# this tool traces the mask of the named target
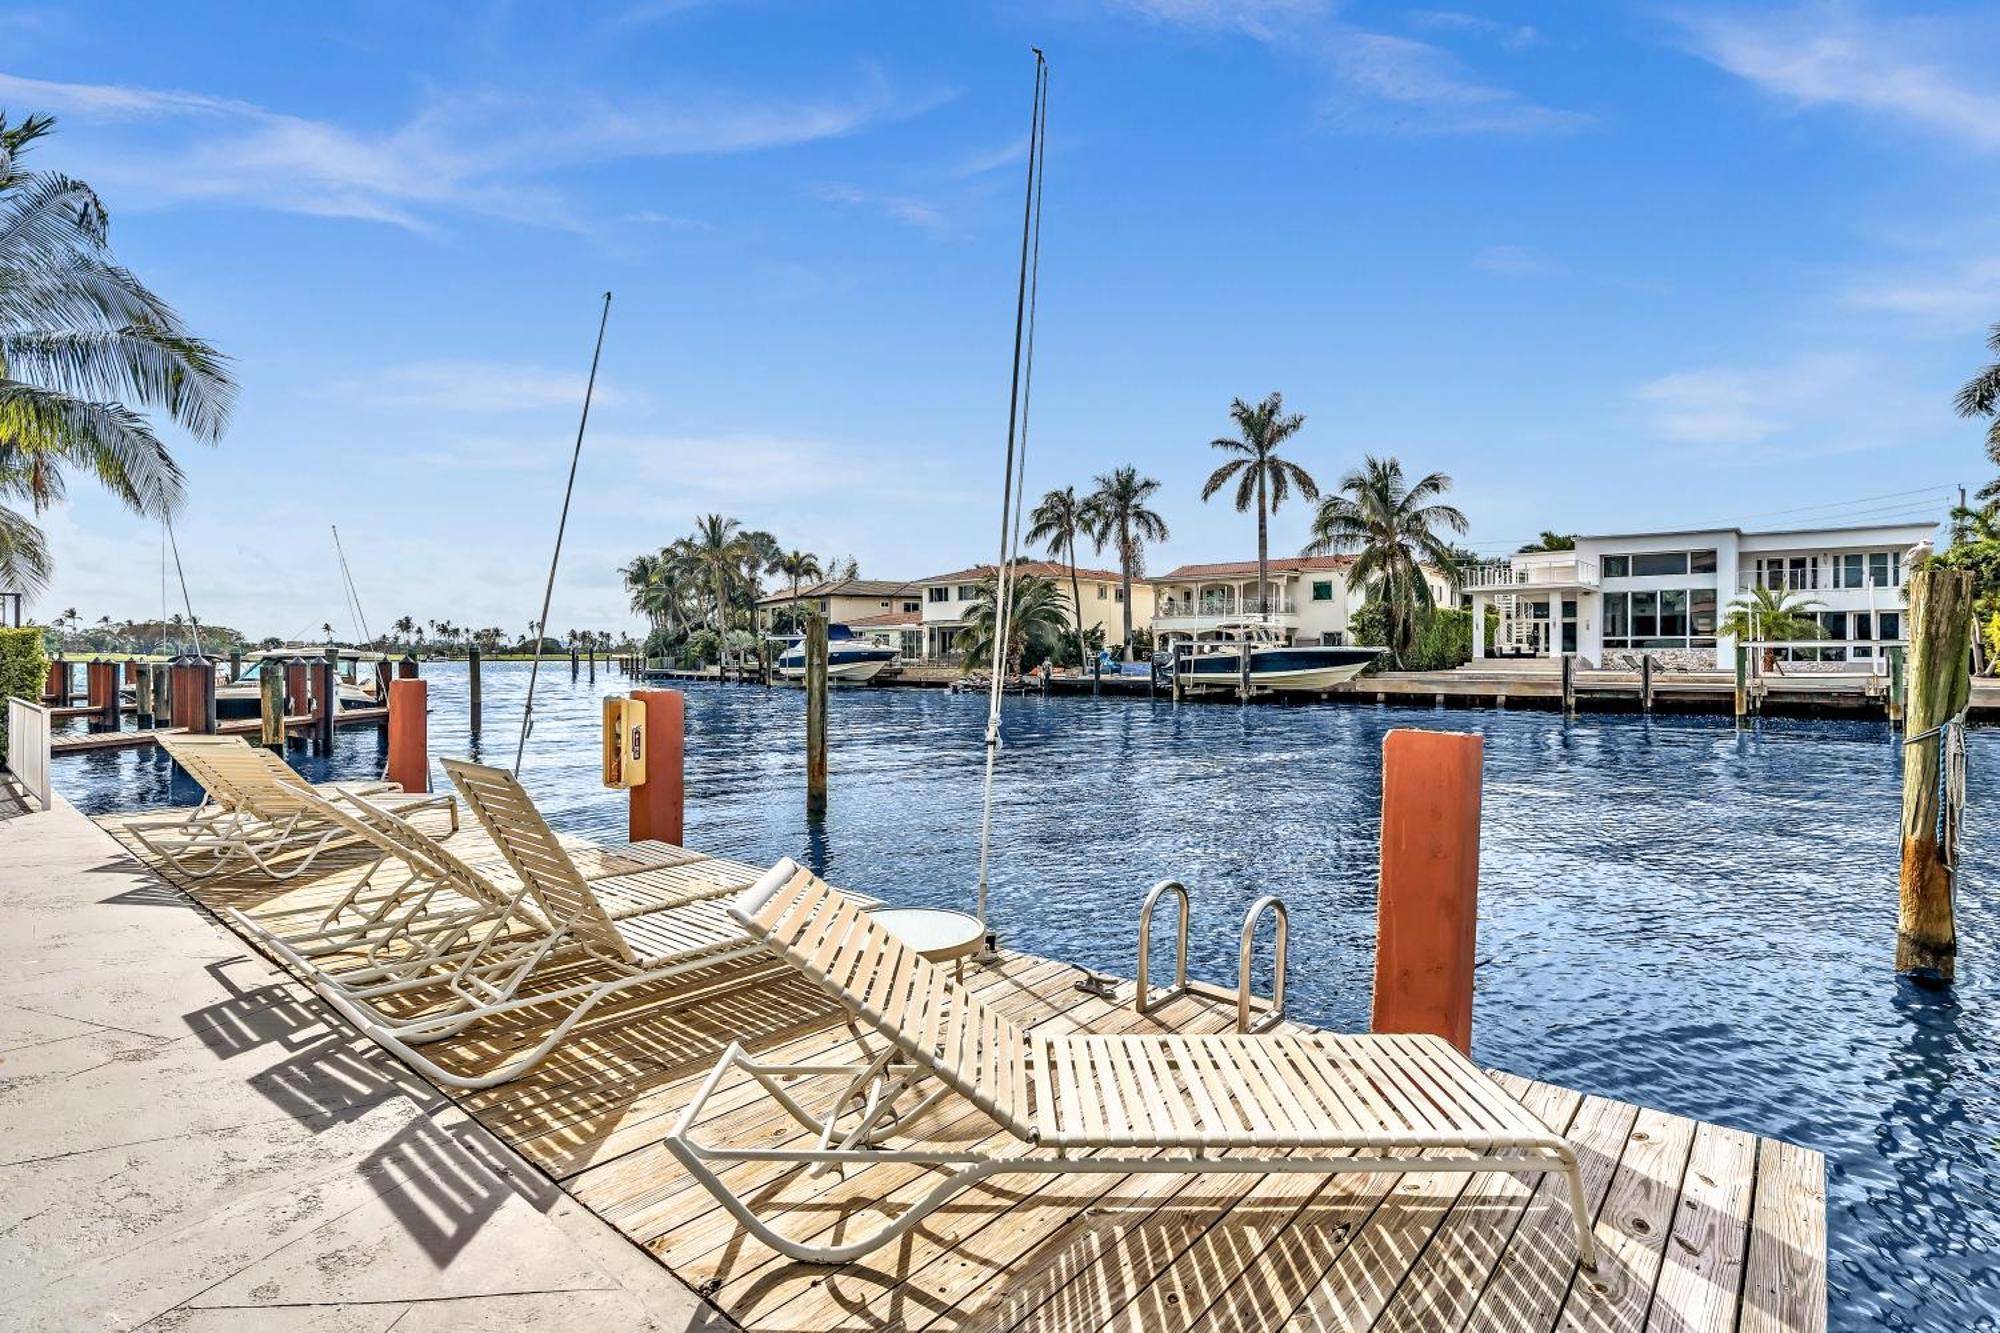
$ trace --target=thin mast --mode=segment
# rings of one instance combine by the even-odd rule
[[[338,533],[337,525],[330,525],[345,584],[345,589],[350,611],[356,623],[357,632],[361,635],[361,646],[365,647],[373,643],[372,635],[369,631],[354,582]]]
[[[542,658],[542,645],[546,635],[547,619],[583,441],[594,390],[612,295],[608,290],[604,295],[602,310],[561,512],[540,615],[534,627],[535,647],[514,768],[517,776],[522,765],[526,742],[532,730],[534,691]]]
[[[1023,396],[1024,337],[1027,327],[1031,262],[1038,265],[1038,229],[1042,149],[1045,127],[1047,64],[1041,49],[1033,48],[1036,63],[1022,235],[1001,513],[999,563],[996,570],[994,626],[988,718],[985,733],[985,772],[976,907],[981,925],[987,923],[994,781],[998,749],[1008,641],[1011,631],[1011,558],[1018,526],[1016,518],[1017,426],[1026,417]],[[1025,454],[1025,438],[1020,439],[1021,453]]]

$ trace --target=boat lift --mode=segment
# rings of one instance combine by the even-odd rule
[[[1141,1016],[1181,994],[1235,1002],[1237,1033],[1262,1033],[1284,1020],[1289,926],[1286,906],[1278,895],[1266,894],[1249,908],[1241,931],[1239,981],[1233,994],[1224,988],[1189,979],[1187,966],[1190,901],[1188,890],[1178,881],[1167,879],[1156,883],[1146,896],[1140,913],[1137,969],[1134,1008]],[[1174,984],[1156,994],[1150,986],[1149,973],[1152,917],[1159,900],[1168,892],[1176,896],[1178,912]],[[1258,925],[1267,910],[1275,916],[1275,946],[1272,994],[1268,998],[1254,996],[1252,986],[1253,949]]]

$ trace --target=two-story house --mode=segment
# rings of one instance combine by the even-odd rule
[[[1648,653],[1670,668],[1733,670],[1735,640],[1718,632],[1733,602],[1760,588],[1778,589],[1820,624],[1823,638],[1780,645],[1773,649],[1782,660],[1849,664],[1860,670],[1883,670],[1888,647],[1906,642],[1904,595],[1909,550],[1934,538],[1933,523],[1758,532],[1736,529],[1579,536],[1573,551],[1523,553],[1466,571],[1465,585],[1474,609],[1474,658],[1575,656],[1603,667],[1631,666]],[[1497,609],[1497,632],[1487,641],[1486,607]]]
[[[800,588],[795,598],[789,588],[759,599],[757,606],[759,631],[771,632],[779,612],[795,607],[802,612],[818,612],[831,623],[842,623],[858,634],[898,648],[904,658],[912,660],[921,654],[921,587],[915,583],[892,580],[843,579],[826,581]]]
[[[1351,619],[1365,602],[1365,590],[1348,584],[1354,556],[1273,556],[1266,561],[1267,591],[1259,599],[1256,560],[1184,565],[1151,580],[1156,594],[1152,627],[1158,648],[1223,637],[1223,626],[1260,616],[1295,644],[1338,645],[1352,643]],[[1426,576],[1438,605],[1453,605],[1448,579],[1427,567]]]
[[[986,564],[918,580],[922,593],[922,656],[927,659],[950,659],[962,652],[957,641],[965,626],[965,616],[977,600],[981,584],[995,573],[995,565]],[[1104,643],[1115,650],[1123,643],[1123,590],[1119,571],[1080,567],[1076,570],[1081,600],[1078,617],[1085,632],[1101,629]],[[1053,578],[1067,603],[1070,596],[1070,570],[1066,564],[1048,561],[1022,561],[1013,566],[1017,573]],[[1145,580],[1133,580],[1133,626],[1144,627],[1152,618],[1153,592]]]

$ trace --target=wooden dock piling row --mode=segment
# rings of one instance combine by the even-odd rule
[[[1944,984],[1954,981],[1956,942],[1952,896],[1955,871],[1941,837],[1941,825],[1951,817],[1940,809],[1944,785],[1943,763],[1951,740],[1950,729],[1970,700],[1970,647],[1974,582],[1970,570],[1918,569],[1910,575],[1908,593],[1911,648],[1904,752],[1897,971]]]

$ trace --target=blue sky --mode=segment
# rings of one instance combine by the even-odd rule
[[[1197,497],[1231,398],[1280,390],[1309,420],[1294,453],[1327,485],[1369,451],[1451,473],[1478,547],[1505,548],[1539,531],[1940,515],[1947,487],[1986,480],[1978,430],[1949,412],[2000,309],[2000,13],[1990,5],[1495,5],[1449,9],[1289,0],[1024,0],[996,5],[639,2],[601,6],[88,4],[0,9],[0,107],[61,117],[36,162],[91,180],[111,205],[116,250],[235,361],[244,393],[223,444],[183,449],[194,492],[178,530],[198,613],[262,634],[345,626],[327,525],[338,524],[376,628],[400,614],[523,628],[538,602],[601,291],[617,294],[553,625],[629,625],[614,567],[717,509],[877,577],[917,576],[992,558],[1033,43],[1052,60],[1041,324],[1028,473],[1034,494],[1129,461],[1159,479],[1173,538],[1151,564],[1248,557],[1253,521]],[[159,533],[79,485],[49,523],[61,568],[42,610],[140,616],[158,611]],[[1309,518],[1302,506],[1276,516],[1273,549],[1296,549]]]

